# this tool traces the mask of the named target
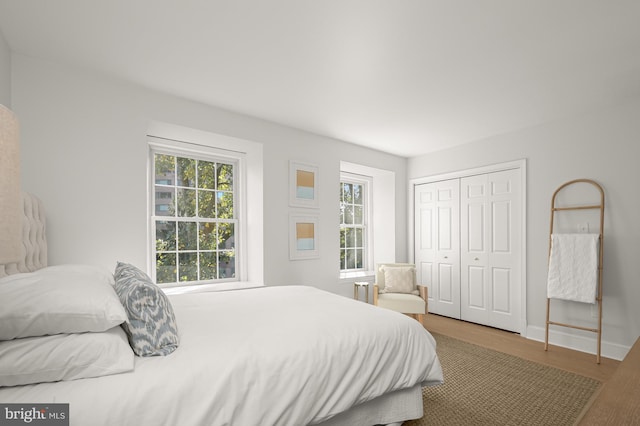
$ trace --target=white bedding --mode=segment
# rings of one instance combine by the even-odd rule
[[[302,425],[322,422],[354,406],[395,390],[442,382],[442,371],[436,355],[434,339],[418,322],[403,315],[309,287],[287,286],[233,291],[171,295],[180,334],[180,347],[167,357],[136,358],[134,372],[89,379],[5,388],[0,388],[0,401],[4,403],[69,403],[71,425]]]

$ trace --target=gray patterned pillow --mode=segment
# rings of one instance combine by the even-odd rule
[[[114,275],[116,291],[127,313],[128,319],[123,325],[128,336],[131,347],[137,355],[142,356],[168,355],[176,349],[179,343],[179,337],[174,312],[169,300],[162,290],[151,280],[149,276],[134,266],[126,263],[118,262]]]

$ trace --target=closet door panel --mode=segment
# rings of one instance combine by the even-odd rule
[[[467,290],[468,294],[468,307],[471,308],[482,309],[482,310],[486,309],[486,305],[485,296],[486,292],[485,287],[485,278],[486,272],[484,267],[472,266],[468,266],[468,273]]]
[[[419,246],[421,249],[428,250],[433,249],[433,213],[431,209],[425,208],[420,210],[420,222],[421,226],[419,228]]]
[[[487,261],[488,253],[489,233],[491,229],[489,221],[491,217],[487,215],[488,209],[487,200],[489,191],[488,182],[486,175],[478,175],[461,179],[461,225],[461,319],[482,324],[487,324],[490,299],[488,286],[491,282],[488,273]]]
[[[512,252],[511,245],[512,238],[511,233],[511,207],[512,201],[499,201],[491,203],[492,219],[492,235],[491,244],[493,253],[506,253],[508,254]]]
[[[438,296],[437,279],[434,273],[434,267],[436,256],[436,245],[435,241],[437,221],[436,208],[436,188],[433,184],[416,185],[414,197],[415,205],[415,260],[418,284],[428,288],[429,305],[431,310],[432,305]]]
[[[507,170],[488,174],[487,176],[491,192],[488,200],[491,205],[491,250],[488,256],[488,264],[491,268],[490,285],[490,305],[488,325],[507,330],[519,332],[521,324],[521,257],[520,253],[522,237],[520,179],[520,170]]]
[[[493,268],[492,281],[493,286],[492,293],[493,300],[492,301],[493,311],[502,314],[511,314],[513,310],[513,304],[511,298],[511,294],[512,282],[510,277],[511,273],[510,269],[497,268]]]
[[[453,230],[452,225],[452,217],[453,213],[451,207],[438,208],[438,251],[442,252],[447,251],[451,251],[453,246],[452,235]]]
[[[468,230],[466,234],[462,234],[463,238],[467,239],[468,252],[477,252],[482,253],[485,249],[484,245],[485,243],[485,228],[484,224],[485,220],[484,205],[483,203],[470,203],[467,208],[467,224]]]
[[[430,262],[423,262],[416,263],[416,270],[418,275],[417,280],[418,284],[427,287],[430,293],[432,291],[430,287],[433,280],[433,264]]]
[[[459,228],[459,179],[418,185],[415,190],[416,241],[415,248],[415,263],[422,266],[418,270],[418,282],[428,287],[429,291],[429,311],[435,313],[460,319],[460,275],[459,252],[460,239]]]
[[[439,266],[438,280],[439,296],[439,301],[444,303],[448,303],[450,304],[454,302],[454,296],[452,270],[452,265],[440,263]]]

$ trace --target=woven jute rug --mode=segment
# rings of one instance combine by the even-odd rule
[[[423,388],[424,415],[421,419],[405,422],[404,426],[444,425],[573,425],[601,384],[596,380],[481,347],[446,336],[433,333],[437,343],[437,352],[443,368],[445,383],[439,386]]]

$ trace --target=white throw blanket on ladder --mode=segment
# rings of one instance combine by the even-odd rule
[[[548,281],[547,293],[549,298],[561,299],[594,304],[596,300],[598,278],[599,234],[551,234],[552,244],[549,262]]]

